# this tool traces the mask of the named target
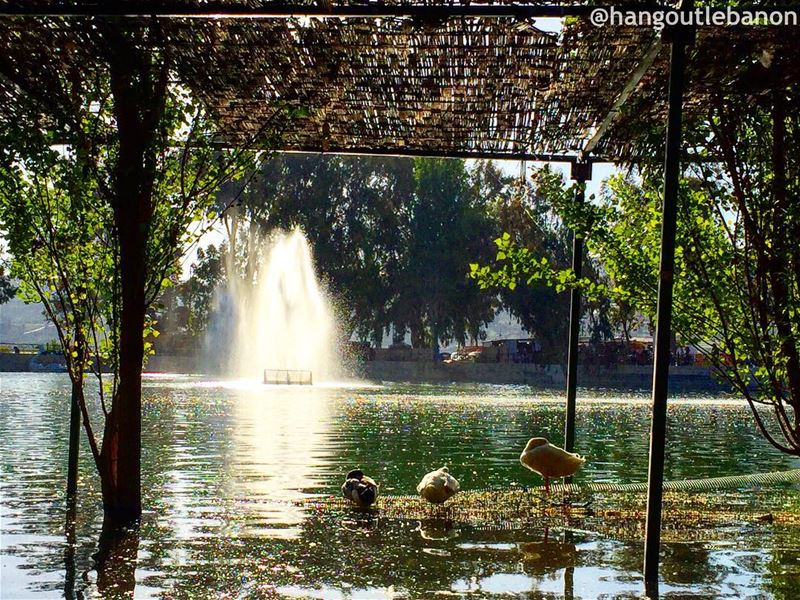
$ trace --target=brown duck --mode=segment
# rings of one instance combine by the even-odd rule
[[[545,490],[549,493],[549,479],[554,478],[569,477],[576,473],[585,462],[585,458],[574,453],[570,453],[561,448],[551,445],[546,438],[537,437],[529,440],[520,457],[520,462],[527,468],[539,474],[544,478]]]

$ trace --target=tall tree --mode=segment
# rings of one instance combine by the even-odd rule
[[[415,159],[414,164],[414,189],[409,209],[404,215],[401,227],[404,236],[401,268],[396,283],[396,293],[391,306],[391,320],[399,330],[407,330],[411,332],[412,345],[424,347],[453,340],[463,344],[469,339],[477,339],[482,328],[495,316],[494,296],[482,292],[468,277],[468,264],[470,257],[487,255],[493,228],[486,209],[487,198],[476,195],[470,185],[469,174],[463,161],[440,159]]]
[[[687,124],[687,143],[707,159],[686,168],[681,188],[676,254],[674,331],[686,341],[695,344],[750,405],[758,429],[775,448],[789,454],[800,455],[800,249],[794,240],[800,231],[800,90],[796,85],[776,86],[773,91],[755,97],[726,95],[724,89],[713,95],[703,116]],[[518,281],[543,280],[555,286],[581,285],[590,297],[614,299],[620,306],[633,307],[653,321],[655,314],[661,220],[658,169],[644,167],[637,174],[612,177],[599,200],[579,204],[556,189],[549,197],[565,220],[585,237],[588,249],[601,263],[610,281],[602,287],[587,280],[576,281],[572,272],[559,269],[529,250],[508,240],[499,240],[501,259],[495,267],[477,267],[473,273],[486,285],[515,285]],[[756,63],[757,81],[773,85],[781,81],[784,66],[778,59]]]
[[[408,207],[408,200],[413,182],[412,161],[407,159],[285,155],[271,158],[264,162],[241,194],[236,211],[226,215],[229,237],[229,251],[235,254],[244,252],[243,262],[258,260],[258,248],[248,248],[247,238],[260,238],[274,228],[289,230],[299,226],[310,241],[318,271],[335,300],[348,334],[354,332],[362,338],[379,342],[387,322],[386,308],[390,299],[393,279],[398,271],[402,242],[401,219]],[[239,192],[235,186],[229,186],[221,196],[222,203]],[[251,266],[242,268],[242,272],[254,272]]]
[[[84,410],[84,422],[100,477],[106,518],[116,523],[130,523],[141,515],[141,377],[146,348],[146,312],[174,268],[176,255],[186,243],[190,225],[203,218],[221,181],[238,170],[249,154],[241,151],[220,152],[209,143],[211,127],[202,109],[195,105],[186,90],[174,84],[174,64],[170,52],[162,46],[163,34],[159,22],[137,23],[105,19],[65,20],[3,21],[0,52],[0,130],[3,136],[2,175],[7,180],[3,189],[10,194],[4,219],[9,218],[16,194],[23,194],[29,179],[42,182],[45,190],[56,185],[37,157],[48,154],[81,190],[87,190],[90,198],[109,219],[89,234],[107,243],[109,261],[101,264],[109,288],[103,323],[112,342],[114,373],[110,404],[103,407],[102,444],[98,443]],[[78,327],[76,314],[91,312],[82,294],[76,295],[64,322],[74,340]],[[55,265],[57,249],[37,242],[34,232],[32,247],[16,246],[17,259],[40,249]],[[74,223],[57,221],[52,225],[58,235],[66,235]],[[70,187],[64,191],[70,203],[78,201]],[[68,274],[67,281],[75,283],[78,275]]]

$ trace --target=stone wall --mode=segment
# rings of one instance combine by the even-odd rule
[[[32,358],[37,355],[29,354],[4,353],[6,352],[0,354],[0,372],[21,372],[31,370],[29,365]]]
[[[63,355],[56,353],[39,354],[21,353],[17,354],[4,352],[0,354],[0,372],[58,372],[66,370],[66,364]]]
[[[377,360],[362,363],[357,370],[357,376],[373,381],[424,383],[468,382],[498,384],[521,384],[544,388],[561,389],[565,386],[565,371],[561,365],[538,365],[532,364],[459,362],[448,364],[425,361]],[[650,390],[653,369],[649,366],[622,365],[611,368],[588,366],[579,369],[578,383],[580,387],[626,390]],[[709,367],[697,366],[673,366],[670,370],[670,389],[675,392],[719,392],[729,390],[727,386],[716,381]],[[208,369],[199,361],[187,356],[157,355],[149,358],[145,372],[197,374],[205,373]],[[7,355],[0,355],[0,370],[31,370],[27,368],[7,368],[11,366],[18,367],[30,359],[31,355]]]
[[[417,382],[479,382],[497,384],[519,384],[558,389],[565,387],[566,377],[563,366],[504,363],[451,363],[380,361],[373,361],[362,364],[363,377],[374,381]],[[578,379],[579,387],[633,390],[650,390],[652,381],[652,366],[622,365],[614,368],[588,367],[579,368]],[[728,386],[717,381],[710,368],[698,366],[673,366],[670,370],[670,390],[677,392],[719,392],[729,390]]]

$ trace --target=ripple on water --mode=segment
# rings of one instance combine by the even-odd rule
[[[344,472],[357,465],[380,482],[382,493],[413,493],[420,476],[432,468],[448,465],[465,489],[540,481],[518,465],[518,453],[528,438],[539,434],[559,443],[563,426],[561,395],[517,386],[445,385],[332,385],[307,388],[181,376],[152,376],[145,378],[143,476],[146,510],[140,531],[117,545],[121,559],[110,573],[91,571],[100,533],[99,491],[85,442],[82,446],[81,495],[73,545],[63,537],[63,490],[69,384],[60,374],[3,374],[0,410],[0,461],[4,476],[0,503],[3,597],[36,595],[47,599],[73,589],[113,597],[135,588],[137,596],[204,597],[219,595],[322,597],[428,597],[434,593],[571,595],[576,598],[634,596],[640,593],[641,544],[604,539],[587,532],[551,531],[546,544],[544,532],[528,529],[494,531],[417,522],[351,520],[340,515],[320,515],[299,505],[311,494],[337,494]],[[731,541],[666,545],[662,593],[667,597],[791,597],[799,580],[800,543],[794,533],[772,528],[765,532],[733,532]],[[670,407],[667,478],[701,477],[796,468],[800,463],[771,450],[756,432],[745,404],[733,399],[703,397],[672,400]],[[580,392],[576,450],[590,458],[579,481],[632,482],[645,480],[650,412],[646,395]],[[731,505],[748,503],[747,495],[730,494]]]

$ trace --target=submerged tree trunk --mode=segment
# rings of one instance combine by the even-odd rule
[[[80,404],[79,406],[82,383],[72,382],[70,416],[69,439],[67,480],[67,501],[74,501],[77,493],[80,431],[81,420],[80,413]]]
[[[139,543],[139,528],[121,528],[114,520],[104,519],[98,545],[98,551],[92,556],[97,574],[97,589],[103,597],[111,597],[130,598],[134,597],[136,580],[135,576]]]
[[[99,464],[105,516],[110,526],[128,525],[141,516],[141,384],[144,355],[145,316],[147,305],[147,248],[154,208],[153,188],[156,175],[155,139],[166,102],[167,65],[153,62],[122,34],[110,29],[108,33],[111,83],[119,146],[119,151],[114,173],[114,198],[112,202],[119,246],[119,272],[121,293],[119,353],[119,382],[111,410],[107,415]]]

